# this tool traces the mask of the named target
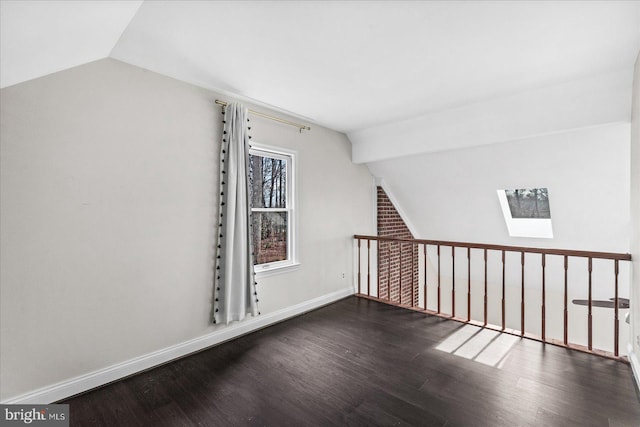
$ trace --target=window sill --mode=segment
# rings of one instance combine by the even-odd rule
[[[283,273],[294,271],[298,269],[301,264],[297,262],[290,263],[283,265],[275,265],[267,267],[259,267],[255,268],[256,278],[262,278]]]

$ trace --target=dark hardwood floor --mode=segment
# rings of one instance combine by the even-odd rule
[[[351,297],[328,306],[188,357],[62,402],[70,404],[71,425],[131,426],[254,426],[410,425],[419,426],[640,426],[640,405],[634,386],[630,367],[623,363],[515,337],[492,336],[474,327],[356,297]]]

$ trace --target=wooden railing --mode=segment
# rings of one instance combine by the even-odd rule
[[[624,291],[626,295],[630,274],[630,254],[553,249],[430,240],[354,235],[357,246],[356,270],[358,295],[388,303],[495,330],[614,359],[627,360],[620,352],[620,316],[621,302],[625,309],[628,299],[620,297],[620,281],[621,261],[626,262]],[[612,327],[604,339],[611,343],[597,348],[594,344],[594,307],[612,308]],[[586,305],[586,339],[570,340],[570,310],[579,311],[575,305]],[[515,307],[507,295],[518,286],[519,324],[515,327],[508,327],[507,313]],[[562,326],[550,321],[549,303],[556,303],[558,287],[562,293]],[[598,293],[613,291],[613,297],[603,300],[594,299],[594,263],[598,263],[599,283],[610,283],[598,286]],[[458,263],[458,278],[456,278],[456,252],[459,259],[461,250],[466,257],[466,277],[460,278],[460,259]],[[531,263],[531,258],[539,258],[532,274],[541,277],[526,282],[527,276],[525,270]],[[529,310],[539,310],[539,325],[529,326],[525,320],[533,315]],[[569,306],[570,287],[574,294],[586,295],[586,299],[574,299]],[[605,321],[601,321],[608,310],[598,310],[600,332]],[[456,314],[456,306],[465,305],[466,313],[461,317]],[[409,260],[402,256],[402,251],[409,244],[411,248]],[[572,315],[571,325],[582,324],[577,322],[580,313]],[[530,299],[539,298],[539,309],[535,303],[527,303],[527,293]],[[452,269],[444,271],[441,263],[450,263]],[[587,260],[581,269],[575,259]],[[403,297],[408,287],[410,287],[410,298]],[[491,297],[499,298],[499,310]],[[549,296],[549,284],[556,290]],[[488,320],[492,315],[497,321],[493,323]],[[472,306],[477,307],[476,314],[472,314]],[[444,248],[450,248],[450,254],[445,254]],[[449,286],[451,292],[449,297],[445,294]],[[549,269],[554,277],[549,281]],[[472,273],[472,260],[476,267]],[[600,279],[606,275],[611,275],[606,279]],[[550,327],[554,333],[549,334]]]

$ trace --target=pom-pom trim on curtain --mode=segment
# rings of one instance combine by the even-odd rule
[[[250,203],[251,197],[251,174],[249,156],[250,144],[248,110],[240,103],[229,103],[223,111],[223,129],[220,156],[220,185],[219,198],[220,202],[215,264],[212,321],[216,324],[242,320],[249,314],[254,316],[258,315],[258,302],[253,259],[254,255],[251,239]]]

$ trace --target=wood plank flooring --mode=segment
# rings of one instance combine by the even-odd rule
[[[331,305],[138,375],[61,402],[70,404],[71,426],[401,426],[488,426],[640,426],[640,407],[629,365],[520,338],[505,342],[504,335],[490,336],[474,327],[356,297],[350,297]]]

